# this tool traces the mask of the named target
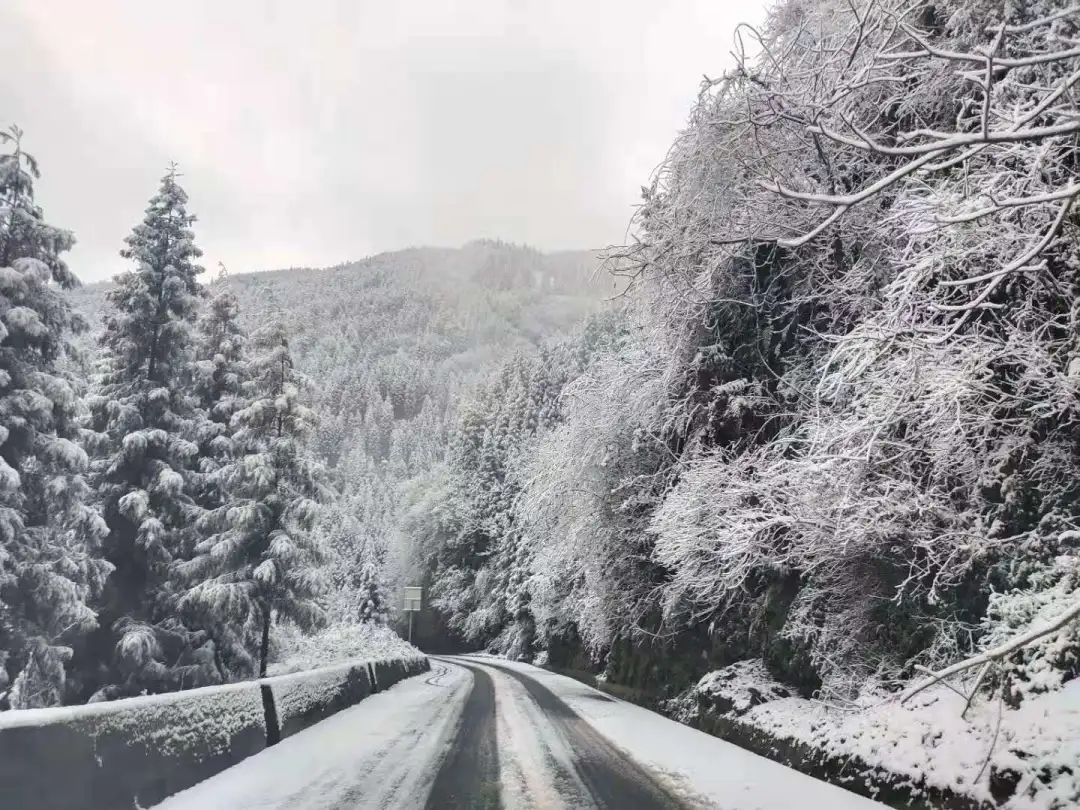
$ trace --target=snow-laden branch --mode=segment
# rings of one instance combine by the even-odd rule
[[[907,176],[911,174],[941,153],[936,151],[927,154],[895,170],[859,192],[846,195],[836,195],[797,191],[775,182],[758,181],[761,187],[787,198],[815,203],[828,204],[849,208],[867,200]]]
[[[984,144],[1016,143],[1026,141],[1038,141],[1048,138],[1080,132],[1080,121],[1072,121],[1050,126],[1017,130],[979,131],[954,135],[925,144],[911,146],[891,147],[872,140],[861,132],[858,139],[848,137],[833,131],[823,126],[809,127],[808,132],[818,133],[838,143],[883,155],[902,156],[924,155],[929,152],[939,153],[965,146]]]
[[[1029,264],[1047,248],[1056,237],[1076,199],[1076,192],[1060,206],[1057,216],[1044,233],[1040,240],[999,270],[953,283],[956,286],[977,283],[984,280],[989,281],[977,297],[964,304],[956,305],[934,304],[935,309],[945,312],[962,312],[964,317],[954,323],[946,333],[936,339],[938,342],[946,340],[956,334],[973,311],[981,307],[988,307],[987,300],[1006,278]]]
[[[1000,277],[1007,275],[1025,266],[1045,250],[1051,243],[1063,224],[1080,190],[1076,189],[1065,200],[1058,210],[1058,214],[1038,242],[1034,244],[1011,262],[999,270],[986,274],[955,282],[942,282],[943,286],[949,285],[957,286]]]
[[[1080,616],[1080,600],[1045,625],[1030,630],[1003,644],[938,671],[903,692],[900,697],[900,702],[904,703],[926,689],[943,680],[976,667],[1000,660],[1014,652],[1042,638],[1058,631]]]
[[[1080,184],[1071,184],[1059,190],[1031,196],[993,200],[991,205],[962,214],[952,215],[940,215],[936,217],[937,221],[943,224],[956,224],[974,221],[1000,212],[1006,209],[1036,205],[1047,202],[1052,202],[1077,196],[1080,192]],[[968,281],[961,282],[943,282],[941,286],[951,286],[958,284],[971,283]]]
[[[777,244],[782,247],[794,249],[809,243],[833,224],[848,211],[849,205],[839,205],[829,217],[824,220],[816,227],[802,236],[788,239],[778,239]]]
[[[1052,14],[1036,19],[1024,24],[1003,26],[1006,34],[1016,34],[1032,31],[1049,24],[1057,20],[1080,14],[1080,5],[1072,5]],[[985,30],[989,33],[995,31],[994,27],[987,27]]]
[[[986,54],[958,52],[935,47],[916,30],[911,26],[901,23],[902,28],[924,51],[889,52],[882,54],[882,58],[893,60],[909,60],[929,55],[950,61],[974,63],[982,65],[986,62]],[[1069,50],[1034,54],[1018,58],[1001,57],[994,60],[994,67],[1000,70],[1058,62],[1080,57],[1080,48],[1074,48]]]

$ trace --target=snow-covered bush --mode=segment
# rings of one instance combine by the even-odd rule
[[[420,655],[420,651],[402,639],[386,625],[373,623],[354,623],[350,624],[333,624],[312,635],[303,634],[292,625],[280,625],[275,630],[272,649],[273,662],[268,669],[270,676],[314,669],[355,660],[389,658],[408,658]]]

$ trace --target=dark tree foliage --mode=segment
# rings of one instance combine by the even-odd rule
[[[72,335],[85,326],[68,304],[67,292],[78,283],[61,256],[75,241],[70,233],[48,224],[34,198],[33,182],[39,176],[36,161],[22,149],[22,132],[14,127],[0,136],[9,151],[0,156],[0,703],[17,709],[62,703],[72,685],[67,680],[73,645],[98,622],[91,605],[111,567],[96,552],[106,529],[98,512],[89,505],[89,490],[83,477],[89,461],[79,442],[78,384],[65,371]]]

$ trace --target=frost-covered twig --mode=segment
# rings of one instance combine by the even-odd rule
[[[1080,601],[1077,601],[1074,605],[1044,626],[1030,630],[1003,644],[938,671],[929,677],[906,690],[900,697],[900,702],[904,703],[931,686],[945,679],[978,666],[1003,659],[1011,653],[1061,629],[1080,615]]]

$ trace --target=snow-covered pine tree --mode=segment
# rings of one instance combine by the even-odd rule
[[[96,625],[96,615],[86,602],[98,594],[111,566],[96,554],[106,528],[98,512],[88,505],[89,491],[83,477],[88,460],[78,443],[78,402],[73,380],[61,369],[64,356],[69,350],[69,336],[84,325],[70,309],[65,292],[79,283],[60,256],[75,242],[71,234],[46,223],[33,195],[33,182],[38,176],[36,161],[21,148],[22,131],[14,126],[0,138],[12,150],[0,157],[0,687],[5,705],[16,709],[54,705],[63,702],[72,643]]]
[[[222,264],[220,272],[209,290],[210,299],[196,325],[195,361],[192,372],[192,389],[199,407],[208,417],[200,423],[198,433],[200,482],[195,499],[210,517],[209,523],[202,521],[197,525],[203,537],[213,533],[213,511],[227,505],[229,497],[223,471],[230,462],[244,455],[245,447],[237,439],[231,417],[249,403],[243,390],[249,373],[245,334],[239,325],[239,305],[235,294],[230,287],[226,268]],[[220,618],[211,606],[188,601],[183,618],[186,623],[203,629],[213,641],[216,667],[223,680],[252,673],[254,665],[244,627],[236,627]]]
[[[239,322],[239,307],[237,299],[228,284],[227,274],[223,266],[210,291],[211,298],[198,321],[192,387],[198,406],[209,418],[200,425],[201,431],[198,437],[200,470],[204,473],[203,488],[199,500],[210,509],[225,503],[225,494],[212,473],[229,460],[243,452],[243,448],[237,446],[234,437],[235,429],[231,424],[232,416],[248,404],[243,389],[248,377],[248,362],[246,354],[246,338]]]
[[[201,253],[194,243],[186,197],[173,166],[162,180],[142,222],[135,227],[120,255],[135,262],[136,268],[117,277],[116,286],[108,295],[112,310],[106,315],[101,343],[106,357],[99,392],[89,400],[100,455],[94,460],[95,481],[109,528],[106,544],[107,558],[116,567],[107,584],[103,616],[111,626],[99,638],[93,656],[110,667],[108,697],[146,690],[159,691],[192,686],[215,678],[213,645],[181,624],[175,610],[178,587],[172,563],[188,554],[194,544],[194,524],[201,510],[194,499],[200,488],[197,441],[206,419],[189,390],[193,344],[191,330],[203,290],[196,277],[203,271],[196,262]]]
[[[357,619],[362,623],[371,623],[386,624],[389,612],[389,600],[381,563],[372,542],[367,542],[362,557],[362,563],[354,577],[354,583],[358,604]]]
[[[294,367],[284,326],[278,321],[260,330],[254,337],[254,357],[249,366],[248,405],[233,416],[237,439],[246,449],[246,454],[224,467],[219,474],[231,497],[228,503],[208,514],[202,523],[216,531],[198,545],[195,558],[180,566],[186,576],[200,580],[184,596],[184,607],[213,612],[223,621],[244,629],[257,648],[260,676],[266,672],[271,622],[289,620],[303,629],[312,629],[324,620],[324,612],[316,600],[323,588],[318,565],[324,557],[313,525],[327,490],[322,483],[322,467],[305,452],[304,440],[314,428],[314,413],[299,401],[306,382]]]

